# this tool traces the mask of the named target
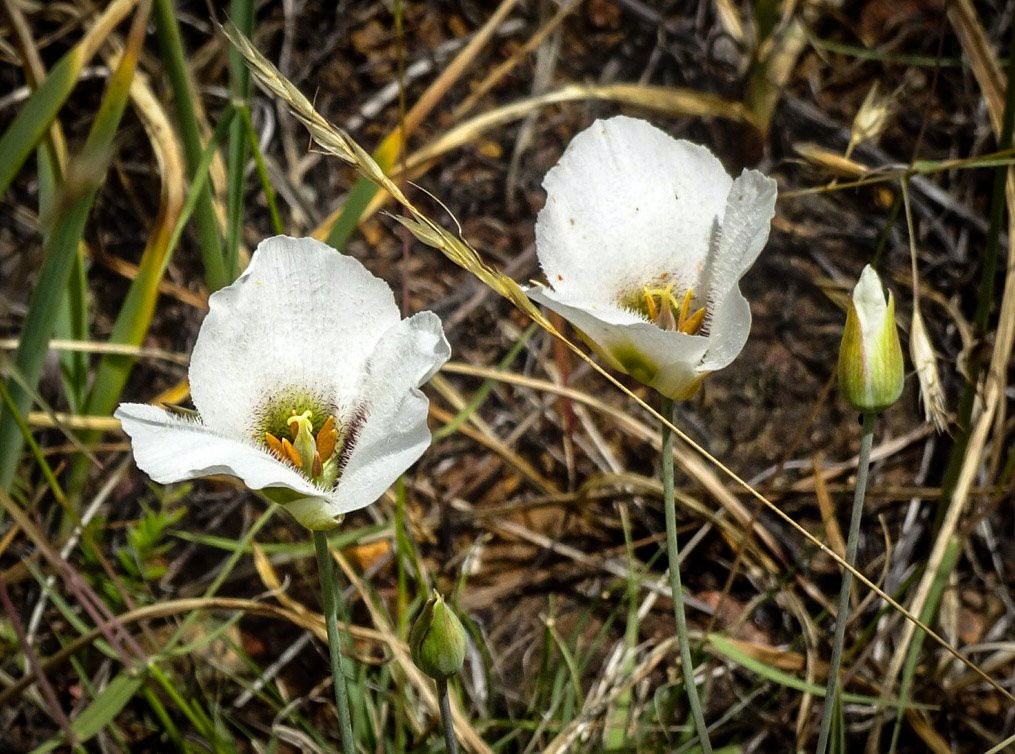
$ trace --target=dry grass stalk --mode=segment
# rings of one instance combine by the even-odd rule
[[[948,424],[945,400],[933,346],[928,335],[920,309],[918,300],[914,300],[914,304],[909,337],[910,355],[919,378],[921,401],[924,407],[925,421],[933,424],[937,432],[945,432]]]

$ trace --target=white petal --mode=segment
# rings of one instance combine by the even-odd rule
[[[876,346],[883,331],[887,308],[886,298],[879,276],[870,265],[866,265],[863,270],[853,292],[853,302],[858,318],[866,352],[870,354]]]
[[[698,368],[704,372],[712,372],[728,366],[741,352],[748,338],[752,319],[749,303],[741,293],[738,286],[734,286],[726,295],[725,299],[715,305],[710,326],[710,333],[708,337],[708,349]]]
[[[427,426],[428,399],[418,388],[450,358],[450,349],[437,315],[425,310],[400,322],[383,334],[369,362],[360,393],[365,409],[365,419],[342,471],[337,492],[337,505],[343,513],[371,505],[429,446],[432,437]]]
[[[718,242],[712,247],[700,280],[701,292],[705,295],[709,311],[706,326],[711,332],[714,328],[715,307],[726,299],[730,291],[736,288],[740,279],[754,262],[767,241],[775,208],[777,185],[775,181],[754,170],[745,170],[733,183],[726,200]]]
[[[531,298],[558,313],[584,333],[598,352],[610,365],[627,373],[666,396],[678,399],[690,397],[696,390],[703,376],[703,369],[699,366],[709,344],[708,338],[664,330],[632,313],[616,307],[611,309],[599,303],[579,301],[565,297],[549,288],[536,286],[526,291]]]
[[[355,260],[314,239],[278,236],[261,241],[247,269],[235,283],[214,294],[195,346],[190,367],[191,394],[204,424],[228,436],[251,437],[251,420],[260,404],[280,391],[310,392],[323,403],[331,403],[351,394],[380,335],[400,320],[390,288]],[[334,406],[347,411],[351,406]]]
[[[312,528],[327,528],[341,512],[331,494],[319,488],[289,465],[282,463],[267,451],[239,440],[223,436],[194,420],[176,416],[150,404],[120,404],[114,415],[121,421],[124,431],[130,436],[137,465],[155,481],[164,484],[214,475],[229,475],[242,480],[247,487],[257,490],[285,490],[289,508],[296,516],[295,504],[300,513],[296,520]]]
[[[704,147],[676,140],[644,121],[621,116],[598,122],[574,137],[558,164],[543,179],[548,198],[536,224],[537,253],[548,282],[557,292],[581,292],[584,297],[605,301],[641,288],[662,273],[677,275],[678,288],[690,287],[697,279],[717,220],[721,218],[732,181],[718,160]]]
[[[622,325],[630,325],[648,322],[643,316],[630,310],[617,305],[614,301],[601,301],[592,291],[584,295],[569,291],[560,291],[550,287],[541,285],[534,285],[524,289],[525,293],[536,302],[543,304],[558,312],[557,305],[582,311],[607,324]]]

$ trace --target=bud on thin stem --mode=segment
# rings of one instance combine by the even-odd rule
[[[466,632],[459,619],[445,602],[442,596],[435,592],[433,597],[428,601],[410,631],[409,642],[412,658],[417,667],[430,677],[442,681],[460,672],[464,663],[466,647]]]
[[[850,301],[839,354],[838,369],[839,384],[845,398],[853,408],[864,414],[881,412],[896,402],[900,396],[903,388],[904,366],[900,342],[894,316],[894,298],[890,292],[886,301],[881,282],[876,272],[869,265],[864,268]]]

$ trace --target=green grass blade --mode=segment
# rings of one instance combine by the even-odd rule
[[[55,333],[58,338],[70,340],[88,340],[87,276],[85,272],[83,244],[79,244],[78,252],[75,256],[68,286],[58,312]],[[54,148],[47,140],[37,150],[39,193],[39,218],[53,217],[62,169]],[[88,358],[86,353],[61,351],[58,355],[64,392],[72,412],[79,412],[83,404],[87,381]]]
[[[14,364],[33,387],[40,377],[49,339],[53,333],[59,308],[97,189],[105,175],[112,151],[113,141],[126,105],[143,40],[148,7],[145,3],[137,11],[120,65],[111,78],[81,153],[69,168],[56,203],[52,229],[44,244],[44,259],[37,288],[33,291]],[[17,424],[8,410],[0,418],[0,487],[9,488],[23,442]],[[8,384],[18,413],[24,414],[30,406],[30,395],[17,384]]]
[[[226,245],[226,272],[230,281],[234,280],[239,272],[238,255],[244,219],[244,194],[248,139],[243,120],[238,118],[230,127],[228,154],[227,238]],[[247,108],[251,90],[250,74],[243,57],[235,47],[230,45],[228,54],[232,97],[237,106]],[[231,0],[229,8],[231,21],[247,38],[252,37],[254,24],[254,5],[252,0]]]
[[[284,233],[284,226],[277,205],[275,192],[270,180],[265,161],[258,143],[257,137],[250,114],[249,108],[240,108],[239,112],[243,119],[246,131],[270,215],[274,231],[278,234]]]
[[[86,709],[75,718],[72,728],[80,740],[86,740],[95,735],[111,721],[133,697],[145,679],[144,673],[127,670],[120,673],[105,687]]]
[[[148,704],[172,745],[178,751],[187,751],[182,735],[176,726],[158,695],[150,688],[146,686],[143,690],[143,695]]]
[[[214,752],[231,752],[236,749],[227,742],[221,739],[212,721],[200,706],[200,700],[196,698],[188,700],[182,696],[176,686],[165,674],[158,665],[152,664],[149,668],[153,679],[161,686],[166,695],[193,725],[199,735],[203,736],[206,742],[210,744]]]
[[[73,721],[71,728],[79,743],[87,741],[109,724],[133,698],[145,680],[145,676],[140,672],[123,671],[112,680]],[[55,750],[64,744],[63,736],[51,739],[34,750],[32,754],[41,754]]]
[[[92,188],[73,201],[69,210],[61,215],[44,245],[45,258],[39,276],[39,282],[31,298],[14,363],[30,386],[34,388],[40,378],[49,339],[53,331],[57,314],[72,266],[77,243],[82,233],[96,190]],[[26,415],[31,404],[30,394],[11,379],[9,386],[14,408],[4,411],[0,417],[0,487],[8,488],[13,478],[22,444],[13,413]]]
[[[581,674],[570,648],[557,631],[555,622],[551,615],[545,622],[551,636],[555,643],[564,663],[576,708],[581,708],[584,703],[584,694],[581,683]]]
[[[69,503],[55,475],[40,446],[35,440],[27,423],[20,414],[12,410],[11,415],[14,419],[25,443],[29,446],[29,450],[41,470],[43,477],[49,486],[53,496],[65,509],[69,509]],[[15,409],[9,392],[4,384],[0,381],[0,398],[8,409]]]
[[[773,667],[749,655],[723,636],[716,634],[708,634],[707,641],[717,653],[763,678],[784,687],[821,697],[825,695],[824,685],[809,683],[778,668]],[[876,697],[852,693],[842,693],[841,698],[845,702],[883,707],[901,707],[900,701],[885,697]],[[925,709],[935,709],[934,705],[908,705]]]
[[[79,73],[85,62],[78,48],[74,48],[67,53],[53,68],[47,77],[28,99],[6,131],[0,137],[0,196],[6,191],[24,163],[40,142],[76,83]]]
[[[88,320],[88,281],[80,243],[73,259],[68,283],[58,311],[55,332],[57,338],[65,340],[89,341]],[[88,354],[82,351],[63,351],[58,354],[65,393],[71,412],[79,413],[83,405],[88,384]]]
[[[640,628],[638,614],[639,604],[638,564],[635,556],[632,532],[626,502],[619,502],[617,506],[624,537],[627,576],[625,588],[625,599],[627,606],[625,619],[624,646],[627,654],[621,667],[620,678],[627,678],[634,669],[635,652]],[[628,736],[628,726],[632,719],[632,708],[634,700],[633,689],[629,687],[619,695],[606,721],[606,729],[604,740],[607,750],[622,749]]]
[[[172,0],[154,0],[154,21],[162,59],[174,96],[174,107],[190,179],[194,182],[201,171],[199,167],[203,148],[199,122],[194,105],[194,95],[190,80],[181,36]],[[210,185],[205,185],[198,193],[194,217],[207,286],[212,292],[228,284],[220,227],[215,212]]]
[[[879,61],[896,65],[902,65],[916,67],[940,68],[964,66],[962,58],[925,55],[903,54],[842,43],[833,40],[814,37],[810,37],[809,42],[815,49],[839,54],[865,61]]]
[[[340,251],[344,250],[345,246],[358,224],[360,218],[379,188],[371,181],[359,176],[342,207],[341,213],[331,227],[326,239],[327,243]],[[382,164],[383,169],[388,170]]]

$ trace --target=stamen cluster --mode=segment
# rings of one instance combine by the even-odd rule
[[[293,439],[279,438],[269,432],[264,433],[265,444],[279,460],[289,463],[315,482],[327,487],[334,483],[337,473],[337,458],[339,433],[333,416],[328,416],[315,437],[313,433],[313,413],[308,410],[298,414],[293,410],[287,422]]]
[[[705,308],[701,307],[692,312],[693,290],[689,287],[680,301],[673,293],[675,283],[671,283],[664,287],[655,287],[645,286],[642,291],[643,300],[636,302],[636,309],[661,329],[695,335],[700,330],[705,317]]]

